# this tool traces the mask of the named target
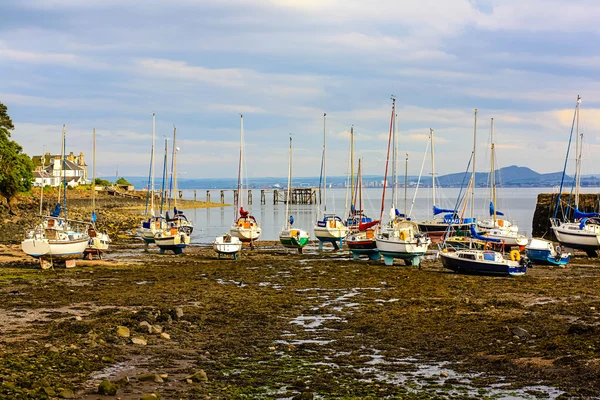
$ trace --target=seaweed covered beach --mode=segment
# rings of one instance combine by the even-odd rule
[[[509,278],[455,274],[443,268],[434,254],[428,255],[419,268],[396,265],[387,268],[382,261],[353,261],[349,251],[318,251],[316,243],[306,246],[303,256],[280,246],[278,242],[259,241],[255,250],[244,249],[238,261],[217,256],[209,244],[189,246],[183,255],[161,255],[155,247],[145,251],[141,240],[133,235],[141,216],[134,212],[144,203],[143,199],[100,198],[101,214],[114,242],[103,260],[79,260],[76,267],[41,270],[35,260],[24,255],[18,243],[25,228],[32,220],[38,205],[32,197],[21,199],[10,216],[5,214],[1,223],[0,272],[0,398],[155,399],[365,399],[596,398],[600,397],[600,263],[579,253],[566,268],[533,266],[525,276]],[[71,213],[86,216],[88,198],[74,199]],[[199,203],[186,206],[211,206]]]
[[[600,309],[598,293],[600,274],[596,260],[580,257],[567,268],[533,267],[525,277],[509,278],[461,275],[444,270],[437,259],[425,260],[421,269],[403,266],[385,267],[381,262],[352,261],[348,252],[318,252],[315,248],[301,255],[281,249],[277,243],[261,243],[257,250],[245,251],[239,260],[218,260],[210,247],[192,246],[181,256],[159,255],[155,249],[144,253],[141,243],[130,241],[118,243],[104,261],[80,261],[75,269],[41,270],[14,245],[2,247],[0,275],[1,326],[0,395],[4,398],[104,398],[101,392],[120,399],[156,398],[282,398],[295,399],[327,398],[348,399],[381,398],[592,398],[600,396],[598,316]]]

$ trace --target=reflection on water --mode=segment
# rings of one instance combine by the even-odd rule
[[[533,215],[538,194],[552,192],[552,188],[507,188],[500,190],[496,209],[505,213],[505,218],[517,223],[522,234],[530,235]],[[192,241],[196,243],[211,243],[215,237],[229,231],[231,225],[235,218],[233,205],[217,208],[210,208],[203,210],[187,210],[186,215],[193,220],[195,226]],[[263,230],[261,240],[278,240],[278,235],[286,220],[285,203],[273,204],[273,191],[266,193],[266,204],[260,205],[260,196],[254,196],[255,203],[246,207],[257,219]],[[313,227],[319,214],[318,205],[293,205],[291,212],[295,220],[294,226],[305,229],[313,236]],[[412,215],[415,220],[431,219],[432,202],[430,189],[420,189],[416,196]],[[363,189],[363,208],[368,215],[374,218],[379,218],[381,205],[382,188]],[[340,216],[345,216],[345,189],[329,189],[327,193],[328,212],[335,212]],[[489,189],[477,188],[475,198],[475,215],[480,218],[487,218],[489,207]],[[458,187],[437,189],[441,198],[436,203],[437,207],[454,208],[459,191]],[[225,190],[225,203],[233,204],[233,190]],[[414,196],[414,188],[409,188],[407,196],[407,202],[409,210]],[[193,199],[193,190],[183,190],[184,199]],[[466,217],[470,216],[470,207],[457,210]],[[403,191],[397,208],[404,209]],[[599,188],[586,188],[585,192],[597,192]],[[384,221],[391,202],[387,200]],[[211,190],[212,194],[219,193],[219,190]]]

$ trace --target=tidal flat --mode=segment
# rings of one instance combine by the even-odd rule
[[[456,274],[442,268],[436,259],[424,260],[421,269],[366,260],[352,261],[349,252],[318,251],[314,247],[302,255],[282,249],[275,243],[261,243],[255,251],[245,250],[239,260],[221,259],[207,246],[190,246],[182,256],[160,255],[156,249],[145,252],[141,243],[131,240],[114,245],[103,261],[78,261],[76,268],[41,270],[33,259],[26,258],[15,245],[0,247],[0,398],[148,398],[181,399],[337,399],[396,398],[409,399],[448,398],[595,398],[600,396],[600,296],[600,265],[597,260],[578,256],[567,268],[533,267],[522,277],[492,277]],[[97,394],[110,388],[112,396]]]

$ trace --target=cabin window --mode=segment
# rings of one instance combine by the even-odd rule
[[[460,258],[468,259],[473,260],[475,260],[475,255],[473,254],[460,254],[459,257]]]

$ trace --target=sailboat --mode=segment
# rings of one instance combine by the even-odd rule
[[[380,256],[377,247],[375,236],[375,229],[380,221],[374,220],[366,215],[363,210],[362,197],[362,178],[361,161],[359,158],[356,184],[358,195],[358,210],[355,207],[354,195],[351,205],[350,214],[347,220],[348,233],[345,240],[353,255],[353,260],[358,260],[361,255],[366,255],[372,260],[379,260]]]
[[[145,243],[146,248],[150,244],[155,242],[154,236],[166,227],[164,217],[162,217],[162,210],[157,216],[155,213],[155,172],[154,167],[155,145],[155,112],[152,115],[152,143],[151,150],[150,167],[146,200],[146,207],[144,215],[144,220],[140,229],[140,234]],[[161,196],[165,193],[162,190]]]
[[[176,145],[176,128],[174,128],[173,141],[173,165],[172,169],[173,191],[173,202],[174,206],[172,218],[169,214],[168,210],[165,215],[166,228],[161,230],[155,234],[154,239],[162,255],[166,251],[172,251],[176,254],[181,254],[183,250],[190,242],[190,237],[193,230],[193,225],[187,218],[182,211],[177,209],[177,171],[176,166],[178,149]]]
[[[84,253],[91,260],[94,254],[98,256],[99,259],[102,259],[102,254],[108,250],[109,246],[109,238],[108,234],[97,231],[96,224],[97,216],[95,212],[95,202],[96,192],[95,188],[96,170],[96,130],[94,127],[93,134],[93,175],[91,188],[92,190],[92,209],[91,224],[88,230],[88,234],[90,238],[88,246]]]
[[[433,218],[425,221],[419,222],[418,225],[420,230],[428,235],[434,243],[442,242],[444,237],[449,229],[456,231],[469,231],[469,221],[465,221],[459,217],[456,209],[449,209],[439,208],[436,204],[437,199],[436,194],[435,162],[434,139],[434,130],[430,128],[431,162],[432,186]],[[438,217],[442,214],[442,218]]]
[[[494,120],[492,117],[491,122],[491,128],[490,132],[491,138],[491,159],[490,182],[490,202],[489,211],[491,219],[477,220],[477,227],[481,230],[489,237],[501,240],[502,245],[510,247],[517,246],[521,252],[530,240],[525,236],[518,233],[518,227],[507,220],[499,217],[505,215],[496,208],[497,201],[497,196],[495,162],[494,124]]]
[[[428,237],[420,232],[418,224],[407,218],[405,214],[401,214],[396,207],[397,205],[397,198],[396,153],[397,145],[396,130],[393,129],[394,125],[395,111],[395,98],[392,97],[393,102],[392,109],[392,114],[390,124],[390,137],[388,143],[388,151],[386,159],[386,172],[384,178],[384,189],[382,199],[382,208],[381,212],[383,213],[389,156],[390,150],[390,143],[393,138],[394,146],[392,173],[393,177],[392,182],[392,204],[390,212],[388,224],[380,229],[375,235],[377,249],[384,259],[385,264],[389,266],[393,264],[395,258],[403,259],[406,265],[420,265],[420,256],[425,254],[431,241]]]
[[[323,243],[332,243],[336,251],[342,246],[342,242],[347,233],[347,228],[341,218],[334,213],[328,213],[327,208],[327,184],[326,161],[326,114],[324,113],[323,117],[324,127],[323,142],[322,165],[323,189],[323,200],[322,219],[318,220],[314,228],[314,233],[319,242],[319,250],[323,250]]]
[[[290,205],[292,202],[292,138],[290,135],[289,146],[289,155],[288,178],[288,182],[285,214],[286,218],[285,224],[282,230],[280,231],[279,236],[280,243],[285,247],[292,248],[297,248],[299,253],[302,254],[303,247],[307,244],[310,238],[308,232],[302,229],[293,228],[294,219],[292,215],[290,215]]]
[[[511,275],[522,275],[526,273],[527,267],[527,261],[525,257],[522,258],[518,250],[511,251],[510,255],[510,259],[506,259],[502,253],[492,250],[473,248],[472,241],[477,240],[493,243],[500,243],[500,239],[495,239],[479,235],[475,228],[475,224],[470,226],[471,235],[468,249],[455,249],[445,242],[440,256],[444,267],[457,272],[488,274]],[[470,206],[471,219],[473,219],[474,211],[476,151],[477,111],[475,108],[474,113],[474,140],[472,156],[472,172],[470,185],[471,191],[471,208]]]
[[[262,232],[261,228],[256,220],[254,216],[250,215],[248,211],[244,210],[243,179],[245,175],[244,150],[244,140],[243,119],[243,115],[240,115],[240,150],[239,157],[238,180],[237,190],[238,196],[238,201],[239,211],[236,206],[235,215],[235,220],[230,229],[230,235],[239,238],[241,242],[249,243],[252,249],[255,240],[258,240]]]
[[[558,211],[561,204],[561,197],[568,159],[573,130],[572,126],[562,178],[555,209],[554,216],[551,220],[551,226],[555,236],[562,246],[585,251],[589,257],[597,257],[597,251],[600,247],[600,214],[597,212],[592,212],[586,213],[579,210],[579,199],[581,168],[581,159],[583,135],[579,133],[579,120],[581,97],[578,95],[573,123],[576,127],[576,158],[573,217],[573,221],[568,221],[566,217],[562,220],[558,219]],[[570,197],[568,206],[570,208]]]
[[[65,171],[66,127],[63,125],[62,136],[62,161],[61,174],[63,189],[62,207],[61,203],[61,192],[59,186],[59,201],[55,208],[49,215],[43,216],[43,222],[26,233],[26,237],[21,244],[22,250],[27,254],[39,260],[42,269],[52,268],[54,262],[65,262],[66,268],[75,267],[75,260],[82,257],[84,252],[88,246],[89,237],[86,229],[87,223],[68,219],[67,210],[67,184]]]

